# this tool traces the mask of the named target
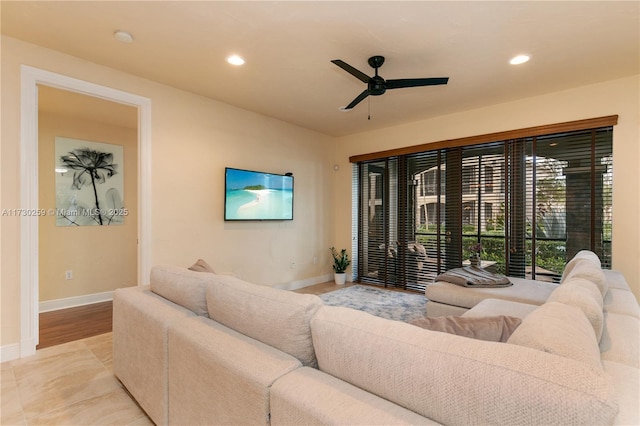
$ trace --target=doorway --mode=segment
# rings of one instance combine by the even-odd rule
[[[38,218],[39,260],[39,350],[56,342],[64,342],[89,337],[94,333],[112,331],[105,314],[116,288],[135,285],[137,281],[138,155],[138,116],[136,107],[38,84],[38,198],[40,210],[48,212]]]
[[[23,208],[35,211],[39,209],[39,195],[38,180],[39,172],[38,149],[38,86],[47,86],[131,106],[137,109],[137,170],[137,193],[139,194],[137,202],[137,271],[136,284],[141,285],[147,283],[150,267],[150,198],[149,193],[151,174],[150,152],[151,104],[149,99],[103,86],[23,65],[21,71],[21,203]],[[38,343],[39,319],[39,218],[35,216],[25,216],[21,222],[21,329],[20,358],[34,354]]]

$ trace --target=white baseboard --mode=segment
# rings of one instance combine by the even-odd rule
[[[81,306],[113,300],[113,291],[92,294],[72,297],[40,302],[39,305],[39,311],[40,313],[73,307]]]
[[[5,362],[17,359],[20,357],[20,345],[21,344],[17,343],[1,346],[0,347],[0,362]]]

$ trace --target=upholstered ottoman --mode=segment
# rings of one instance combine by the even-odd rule
[[[509,278],[513,285],[508,287],[492,288],[472,288],[441,281],[437,281],[427,286],[425,292],[427,300],[426,311],[428,317],[452,315],[462,315],[485,299],[499,299],[535,305],[542,305],[557,286],[557,284],[541,281],[510,277]]]

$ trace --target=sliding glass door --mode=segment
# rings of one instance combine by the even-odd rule
[[[359,193],[358,275],[363,282],[421,290],[441,272],[468,264],[472,245],[482,244],[482,266],[492,271],[518,277],[558,281],[566,261],[583,249],[590,249],[599,255],[605,268],[611,264],[611,206],[612,158],[611,127],[441,149],[358,163]]]

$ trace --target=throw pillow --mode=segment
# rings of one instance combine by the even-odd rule
[[[215,274],[214,270],[206,261],[202,259],[197,259],[199,260],[187,269],[198,272],[207,272]]]
[[[552,301],[542,305],[527,316],[520,327],[513,333],[507,343],[531,348],[583,362],[602,372],[602,366],[598,342],[591,325],[582,311],[574,306]]]
[[[462,317],[458,316],[426,317],[412,321],[411,324],[434,331],[444,332],[481,340],[500,342],[506,342],[514,331],[522,321],[520,318],[502,315],[487,317]]]

